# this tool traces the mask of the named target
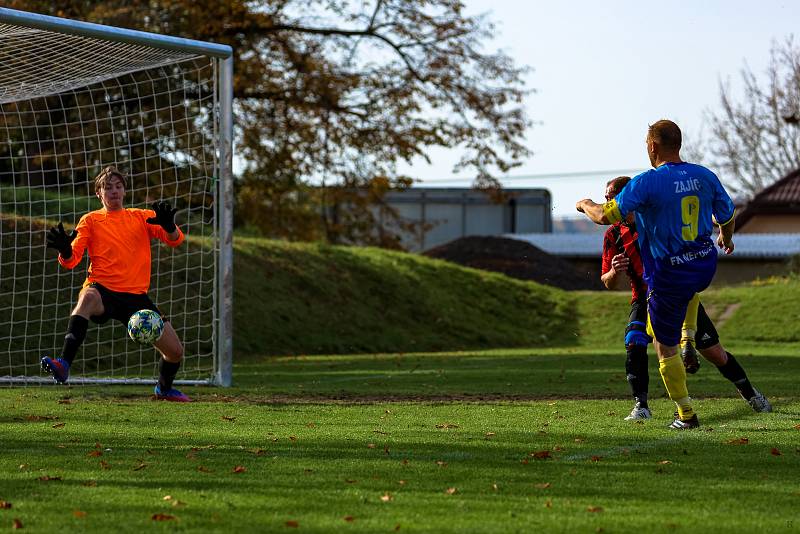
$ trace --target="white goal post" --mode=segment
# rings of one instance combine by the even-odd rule
[[[40,357],[60,353],[71,310],[87,273],[87,257],[72,272],[59,267],[54,250],[45,248],[46,229],[61,222],[71,230],[83,214],[101,207],[94,193],[93,177],[106,165],[115,165],[128,175],[125,207],[147,208],[154,200],[166,200],[179,209],[176,220],[188,238],[177,250],[154,242],[150,295],[178,332],[185,348],[185,359],[175,383],[231,386],[233,275],[232,234],[233,216],[232,138],[233,56],[230,46],[129,30],[0,8],[0,310],[0,384],[35,384],[53,381],[40,371]],[[88,335],[72,366],[69,383],[154,383],[159,358],[152,347],[143,348],[127,338],[124,326],[111,321],[101,326],[90,325]]]

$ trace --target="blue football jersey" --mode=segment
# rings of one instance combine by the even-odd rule
[[[685,162],[664,164],[635,176],[615,198],[617,208],[623,218],[632,211],[636,212],[637,226],[641,239],[640,244],[647,246],[653,259],[660,259],[702,246],[708,246],[715,220],[722,225],[728,223],[734,216],[734,204],[715,174],[703,166]]]

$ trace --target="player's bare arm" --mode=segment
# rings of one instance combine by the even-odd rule
[[[611,224],[606,215],[602,204],[598,204],[590,199],[583,199],[576,203],[576,210],[587,215],[588,218],[597,224],[606,225]]]
[[[720,231],[717,239],[717,243],[720,249],[727,255],[733,253],[734,249],[733,237],[734,231],[734,219],[732,218],[729,222],[723,225],[719,225],[719,229]]]
[[[613,256],[611,263],[611,269],[607,272],[601,275],[601,281],[607,289],[612,289],[616,287],[619,279],[619,275],[626,273],[631,261],[629,259],[625,254],[621,253]]]

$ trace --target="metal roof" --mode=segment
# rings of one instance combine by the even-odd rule
[[[602,253],[603,235],[593,234],[530,233],[532,234],[508,234],[504,236],[510,238],[528,242],[548,253],[559,256],[590,258],[594,257],[599,258]],[[774,259],[787,258],[800,253],[800,234],[734,234],[735,251],[731,256],[720,255],[724,260],[769,258]]]
[[[742,208],[741,212],[737,207],[736,228],[743,228],[751,218],[759,214],[789,214],[796,215],[800,214],[800,169],[793,171],[761,191]]]

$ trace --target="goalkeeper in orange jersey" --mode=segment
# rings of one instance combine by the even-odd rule
[[[66,383],[70,367],[86,336],[89,320],[101,325],[113,318],[127,325],[130,317],[138,310],[148,309],[161,313],[148,296],[151,270],[151,239],[158,239],[172,247],[178,247],[186,238],[174,221],[175,210],[166,202],[155,202],[151,210],[123,207],[128,178],[114,166],[108,166],[95,179],[95,194],[102,203],[102,208],[88,213],[81,218],[75,230],[68,235],[61,223],[47,232],[47,247],[59,250],[58,262],[65,268],[72,269],[81,261],[84,251],[88,250],[90,261],[87,277],[71,315],[60,357],[42,357],[41,362],[43,370],[51,374],[57,383]],[[165,318],[163,334],[153,345],[161,354],[158,383],[155,387],[155,398],[179,402],[190,402],[189,398],[172,386],[184,354],[183,346],[171,323]]]

